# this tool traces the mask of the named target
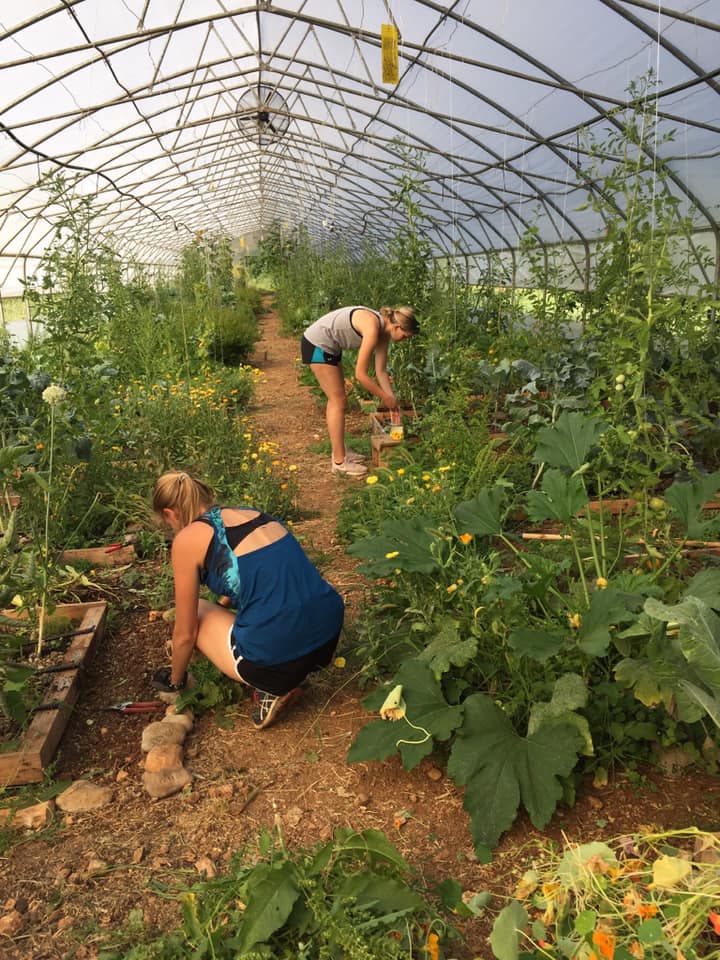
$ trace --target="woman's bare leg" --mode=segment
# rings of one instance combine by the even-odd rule
[[[332,449],[333,460],[337,463],[342,463],[345,458],[345,416],[347,400],[342,365],[335,366],[327,364],[310,364],[311,369],[316,377],[319,385],[327,397],[326,416],[328,432]]]
[[[209,659],[220,671],[233,680],[245,683],[238,675],[235,665],[235,660],[230,649],[228,641],[228,635],[235,618],[235,614],[226,608],[214,603],[201,599],[198,604],[198,617],[199,621],[197,643],[197,649]]]

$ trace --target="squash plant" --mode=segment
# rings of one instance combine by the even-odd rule
[[[448,755],[448,774],[463,786],[478,855],[486,859],[523,804],[536,826],[544,827],[561,798],[572,799],[570,776],[580,757],[594,755],[597,737],[606,738],[606,716],[621,717],[622,688],[610,681],[619,654],[627,657],[627,634],[641,621],[643,607],[676,584],[667,574],[687,538],[711,532],[716,522],[702,518],[702,507],[710,491],[720,487],[720,474],[674,485],[667,491],[668,531],[684,533],[675,544],[658,534],[637,557],[635,570],[625,569],[625,530],[589,508],[594,463],[606,425],[596,418],[565,411],[553,426],[540,429],[533,459],[541,468],[539,487],[524,496],[525,511],[532,521],[560,523],[563,554],[559,559],[537,548],[521,549],[511,522],[507,488],[500,484],[480,490],[472,500],[456,504],[454,532],[421,516],[385,520],[379,534],[355,542],[348,551],[365,561],[360,569],[372,577],[389,578],[410,600],[391,635],[405,659],[391,680],[366,698],[366,708],[381,715],[361,730],[347,757],[352,763],[398,753],[407,769],[438,748]],[[639,706],[626,731],[612,724],[612,736],[653,740],[660,737],[650,711]],[[398,703],[384,711],[399,723],[383,719],[384,699],[398,687]],[[502,546],[504,560],[500,565],[491,542]],[[598,768],[608,761],[602,754],[593,761]],[[651,571],[642,570],[643,555],[651,562]],[[377,605],[378,612],[388,615],[387,605]],[[683,718],[693,723],[698,713]]]

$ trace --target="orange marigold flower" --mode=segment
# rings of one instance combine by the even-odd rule
[[[615,936],[602,929],[597,929],[593,932],[592,939],[593,944],[598,947],[600,955],[608,960],[613,960],[615,945]]]
[[[425,948],[426,951],[430,960],[438,960],[439,956],[439,938],[437,934],[433,932],[428,934],[427,944]]]
[[[710,911],[709,916],[709,920],[716,934],[720,935],[720,913],[714,911]]]
[[[471,542],[473,538],[472,534],[468,533],[464,533],[459,536],[461,542],[466,545]]]
[[[641,919],[646,920],[655,916],[658,912],[658,908],[656,904],[652,903],[647,904],[641,903],[638,908],[638,914]]]

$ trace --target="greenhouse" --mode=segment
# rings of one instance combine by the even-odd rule
[[[11,960],[237,960],[387,960],[720,959],[720,181],[720,0],[592,0],[259,2],[238,7],[215,0],[29,0],[4,4],[0,24],[0,628],[0,952]]]

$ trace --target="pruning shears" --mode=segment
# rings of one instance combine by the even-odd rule
[[[151,713],[157,712],[166,707],[168,705],[158,700],[154,701],[126,701],[103,707],[103,710],[119,712],[124,714]]]

